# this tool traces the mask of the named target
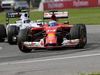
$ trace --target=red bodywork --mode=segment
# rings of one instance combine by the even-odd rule
[[[43,39],[45,36],[44,43],[42,42],[44,41],[40,42],[40,45],[43,47],[40,47],[41,48],[54,47],[63,47],[62,45],[58,45],[57,38],[59,41],[57,34],[61,35],[58,37],[66,37],[64,36],[68,33],[65,32],[68,32],[69,33],[71,28],[75,25],[65,25],[61,23],[59,23],[55,26],[51,26],[53,27],[48,26],[48,24],[46,24],[42,27],[30,28],[31,30],[31,34],[34,35],[41,32],[45,32],[41,35],[39,35],[34,38],[34,40],[39,39]],[[52,20],[58,21],[57,20],[57,19],[55,15],[56,14],[51,14],[53,15],[49,18]],[[64,47],[74,47],[77,45],[70,44],[71,41],[69,40],[69,44],[71,45],[65,45]],[[31,47],[27,47],[29,48],[27,49],[40,48],[35,46],[34,45],[35,45],[33,41],[32,44],[33,46]],[[60,31],[62,32],[59,32]]]
[[[64,25],[60,23],[58,23],[57,26],[49,27],[48,24],[45,24],[44,27],[31,28],[32,33],[34,34],[38,32],[45,31],[45,34],[43,36],[46,36],[46,40],[44,44],[44,48],[47,46],[52,44],[53,45],[56,47],[58,47],[57,40],[57,35],[56,37],[57,30],[66,31],[70,31],[70,29],[74,26],[72,25]],[[41,36],[38,36],[34,39],[40,38]],[[60,35],[63,36],[64,36],[62,32]],[[46,33],[47,35],[48,36],[45,35]],[[70,46],[73,47],[75,46]],[[60,47],[60,46],[59,45],[59,47]],[[33,48],[34,48],[34,47],[33,46]]]

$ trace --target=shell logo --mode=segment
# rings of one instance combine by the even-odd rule
[[[48,39],[50,40],[54,39],[55,35],[56,34],[50,33],[52,34],[48,34]]]
[[[49,37],[54,37],[56,35],[52,33],[47,36]]]

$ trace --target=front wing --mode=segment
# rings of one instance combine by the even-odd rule
[[[65,40],[63,41],[61,46],[45,46],[44,44],[44,40],[42,39],[38,42],[26,42],[28,41],[22,42],[22,50],[23,48],[24,47],[29,49],[42,48],[46,48],[50,47],[50,48],[63,47],[75,47],[80,43],[80,39],[69,40]]]

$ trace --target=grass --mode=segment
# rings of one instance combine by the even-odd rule
[[[92,72],[92,73],[88,73],[88,74],[85,73],[78,73],[78,74],[75,74],[75,75],[100,75],[100,72]],[[73,75],[74,75],[74,74]]]
[[[88,25],[99,25],[100,23],[100,7],[96,7],[94,8],[86,8],[74,9],[70,9],[66,10],[68,9],[64,10],[58,10],[61,11],[68,11],[69,13],[69,20],[70,24],[77,24],[82,23]],[[43,12],[30,12],[30,19],[33,20],[43,19]],[[1,12],[0,17],[0,24],[2,24],[6,25],[6,18],[5,14],[2,14]],[[18,21],[18,18],[13,18],[15,19],[10,19],[10,23],[14,23],[17,19]],[[60,19],[59,22],[63,22],[64,21],[68,19]],[[47,12],[49,11],[44,11]]]
[[[38,7],[30,7],[30,9],[38,9]]]

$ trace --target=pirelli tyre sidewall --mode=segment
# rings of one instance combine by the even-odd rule
[[[6,35],[6,30],[3,24],[0,24],[0,42],[4,42]]]
[[[21,30],[20,31],[18,35],[18,46],[21,52],[25,52],[25,53],[33,51],[31,50],[33,49],[29,49],[24,46],[23,47],[22,49],[22,42],[28,41],[28,34],[30,30],[31,29],[23,29]]]
[[[85,24],[77,24],[75,25],[82,26],[84,29],[86,39],[84,40],[85,42],[83,43],[87,44],[87,29]]]
[[[70,34],[71,40],[77,39],[81,39],[80,40],[79,44],[74,48],[83,48],[85,45],[87,41],[87,38],[85,30],[82,26],[78,25],[76,25],[72,27],[70,31]]]
[[[17,44],[17,33],[18,35],[17,31],[17,27],[15,26],[9,26],[8,29],[7,37],[8,39],[8,43],[11,44]],[[16,37],[16,40],[14,41],[13,42],[13,37]]]

